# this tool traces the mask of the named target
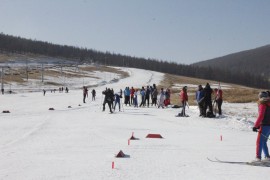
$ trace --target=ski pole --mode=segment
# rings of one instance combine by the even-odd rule
[[[269,140],[270,140],[270,138],[269,138],[263,134],[261,133],[262,136]]]
[[[186,100],[186,105],[188,108],[189,110],[189,105],[187,101]]]
[[[267,139],[270,140],[270,138],[261,133],[260,134]],[[259,134],[258,130],[255,132],[258,132]]]

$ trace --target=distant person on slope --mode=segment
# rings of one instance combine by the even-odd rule
[[[83,86],[83,103],[87,103],[85,101],[86,97],[88,97],[88,90],[86,86]]]
[[[269,151],[267,145],[267,140],[269,139],[270,131],[270,98],[268,93],[266,92],[262,92],[258,94],[259,99],[258,102],[259,112],[258,117],[254,125],[253,130],[254,132],[258,132],[258,134],[256,144],[256,157],[255,161],[261,161],[261,156],[263,150],[265,157],[265,160],[262,161],[270,161]]]
[[[94,88],[91,92],[92,96],[92,101],[95,101],[96,93],[95,89]]]

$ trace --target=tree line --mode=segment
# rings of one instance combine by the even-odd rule
[[[54,44],[52,43],[34,40],[8,35],[1,33],[0,36],[0,51],[2,52],[17,53],[21,54],[30,53],[60,58],[65,58],[73,61],[77,63],[96,63],[105,65],[136,68],[155,71],[177,75],[185,76],[224,82],[237,84],[251,87],[260,88],[270,88],[270,84],[268,79],[260,75],[256,75],[241,71],[242,72],[231,71],[230,68],[223,69],[215,67],[200,67],[193,65],[188,65],[148,58],[149,59],[144,58],[134,57],[126,55],[117,54],[109,52],[103,52],[91,49],[84,48],[71,46]]]

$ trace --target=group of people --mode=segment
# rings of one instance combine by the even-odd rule
[[[146,86],[146,89],[143,85],[141,89],[134,89],[132,86],[130,90],[129,87],[126,87],[124,91],[124,99],[125,97],[124,104],[127,105],[134,105],[134,107],[149,107],[151,103],[152,106],[156,106],[164,108],[166,106],[170,104],[170,90],[168,89],[167,88],[165,92],[163,88],[162,87],[159,94],[157,87],[154,83],[153,86]],[[138,103],[138,95],[142,96],[141,97],[141,101],[142,102]],[[160,95],[159,98],[158,100],[158,95]],[[151,98],[151,102],[150,104],[150,100]]]
[[[211,88],[209,83],[207,83],[203,89],[202,85],[199,85],[195,95],[196,99],[200,112],[200,116],[205,117],[215,117],[217,113],[217,112],[214,112],[213,109],[214,105],[216,105],[218,110],[218,115],[222,115],[222,111],[221,107],[223,102],[223,90],[222,92],[220,85],[219,88],[215,88],[214,90]],[[212,95],[214,96],[214,97],[212,102]]]
[[[141,89],[132,87],[131,88],[127,87],[126,87],[123,92],[121,88],[119,92],[115,93],[113,89],[107,88],[101,93],[106,96],[104,96],[103,106],[103,110],[105,110],[105,104],[108,104],[110,111],[115,110],[118,105],[119,112],[120,110],[121,112],[121,98],[124,98],[124,103],[127,107],[127,105],[137,107],[149,107],[150,105],[164,108],[166,106],[170,104],[170,90],[168,89],[167,88],[165,92],[162,87],[159,93],[155,84],[152,85],[154,86],[146,86],[146,89],[143,85]],[[138,96],[141,96],[140,100],[142,100],[139,102]],[[159,98],[158,100],[158,96],[159,94]]]
[[[215,117],[217,113],[213,111],[213,107],[216,106],[217,106],[219,116],[220,115],[222,115],[222,111],[221,107],[223,102],[223,90],[222,92],[220,85],[219,88],[215,88],[214,90],[211,88],[209,83],[207,83],[203,89],[202,85],[198,85],[198,88],[195,94],[196,101],[199,108],[200,114],[199,116],[204,117]],[[182,105],[182,109],[181,113],[178,114],[178,116],[187,116],[185,111],[188,104],[188,97],[187,90],[187,86],[184,86],[180,92],[179,97],[180,95],[180,101]],[[214,98],[212,100],[212,96],[213,94]]]

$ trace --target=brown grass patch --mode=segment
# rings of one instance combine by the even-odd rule
[[[158,87],[159,90],[161,87],[170,89],[172,93],[171,94],[171,103],[174,104],[180,104],[179,94],[181,89],[181,87],[177,88],[172,88],[174,84],[192,84],[197,85],[201,84],[204,87],[207,82],[209,82],[211,86],[211,84],[216,84],[219,82],[208,80],[195,78],[180,76],[173,75],[169,74],[165,74],[163,79]],[[258,93],[263,90],[259,89],[255,89],[233,84],[223,83],[221,82],[222,85],[227,85],[231,86],[230,89],[223,89],[223,98],[225,102],[236,103],[241,103],[256,102],[258,98]],[[198,88],[188,87],[189,103],[191,105],[196,105],[195,94]],[[214,98],[214,95],[211,97]]]

